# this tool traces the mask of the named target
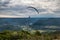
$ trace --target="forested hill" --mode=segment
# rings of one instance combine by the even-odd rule
[[[60,18],[0,18],[0,31],[3,30],[7,30],[5,29],[12,30],[20,30],[21,29],[21,25],[22,26],[28,27],[24,25],[30,25],[31,30],[32,29],[39,30],[60,30]]]
[[[60,30],[60,18],[42,18],[35,22],[33,25],[34,27],[33,28],[35,28],[35,29],[52,29],[52,30]],[[36,26],[37,26],[37,27]],[[35,27],[36,27],[36,28]]]

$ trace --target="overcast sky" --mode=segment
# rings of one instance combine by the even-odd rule
[[[8,17],[14,18],[19,17],[20,18],[29,17],[27,16],[34,17],[60,17],[60,0],[0,0],[0,17],[6,17],[10,18]],[[26,8],[30,6],[35,7],[39,12],[39,14],[37,14],[37,13],[34,9],[30,8],[28,8],[30,9]]]

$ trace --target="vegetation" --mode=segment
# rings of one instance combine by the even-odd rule
[[[22,30],[20,31],[11,31],[5,30],[7,31],[0,32],[0,40],[51,40],[60,39],[60,31],[58,31],[50,33],[41,33],[38,31],[34,32],[33,34],[27,31]]]

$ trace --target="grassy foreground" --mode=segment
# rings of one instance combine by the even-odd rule
[[[41,33],[38,31],[33,32],[35,33],[31,33],[27,31],[22,30],[20,31],[11,31],[5,30],[7,31],[0,32],[0,40],[60,40],[60,31],[57,31],[49,33]]]

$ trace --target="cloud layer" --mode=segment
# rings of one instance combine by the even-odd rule
[[[60,17],[60,0],[0,0],[0,17],[21,17],[19,18],[24,17],[29,17],[27,16],[36,17]],[[31,6],[37,8],[39,12],[39,14],[37,14],[37,12],[33,9],[27,9],[27,7],[28,7]]]

